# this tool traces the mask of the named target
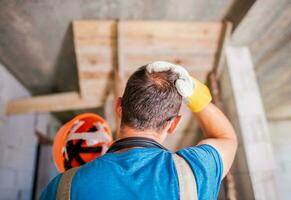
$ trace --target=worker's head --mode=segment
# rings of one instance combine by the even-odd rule
[[[161,134],[166,133],[173,133],[177,126],[181,118],[179,115],[179,111],[182,103],[182,98],[177,91],[175,87],[175,82],[178,78],[177,74],[170,71],[162,72],[156,72],[150,73],[146,70],[146,66],[143,66],[133,73],[127,82],[123,97],[118,100],[116,106],[118,115],[121,117],[121,131],[124,127],[128,127],[137,131],[142,132],[149,131]]]

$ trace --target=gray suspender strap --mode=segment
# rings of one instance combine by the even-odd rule
[[[195,178],[193,173],[190,167],[186,161],[183,158],[176,154],[172,154],[173,158],[176,168],[179,182],[180,200],[196,200],[198,199],[197,195],[197,191]],[[78,169],[78,167],[76,167],[64,172],[61,178],[58,186],[56,199],[59,200],[70,200],[71,186],[73,177]]]
[[[78,167],[74,167],[76,168],[71,168],[71,169],[63,173],[60,180],[57,191],[56,199],[59,200],[70,200],[71,186],[73,177],[78,169]]]
[[[190,166],[189,165],[183,158],[176,154],[171,154],[173,155],[173,159],[176,167],[179,183],[180,196],[180,200],[196,200],[198,199],[197,192],[196,183],[194,175]]]

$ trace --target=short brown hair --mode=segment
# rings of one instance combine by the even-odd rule
[[[146,70],[146,66],[142,66],[137,71],[132,74],[127,83],[121,102],[122,109],[121,128],[125,125],[138,130],[144,130],[151,129],[156,131],[160,131],[166,126],[169,121],[178,115],[182,102],[182,98],[177,91],[175,87],[175,82],[178,78],[177,74],[170,71],[162,72],[156,72],[150,73]]]

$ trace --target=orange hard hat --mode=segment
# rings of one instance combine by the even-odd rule
[[[112,135],[110,127],[107,123],[103,118],[96,114],[89,113],[85,113],[77,116],[68,122],[60,128],[56,135],[54,139],[53,146],[53,159],[57,168],[59,172],[63,172],[68,169],[79,166],[88,162],[104,154],[112,143]]]

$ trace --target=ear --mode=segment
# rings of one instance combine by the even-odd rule
[[[121,101],[122,101],[121,97],[118,97],[115,102],[115,113],[118,118],[121,118],[122,112]]]
[[[167,131],[169,133],[167,134],[171,134],[174,133],[176,129],[181,121],[182,117],[183,116],[179,115],[173,119],[171,123],[170,121],[170,126]]]

